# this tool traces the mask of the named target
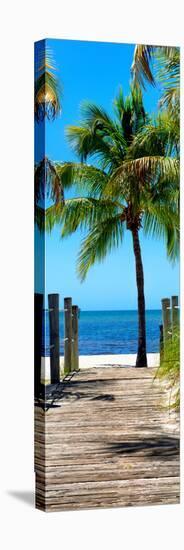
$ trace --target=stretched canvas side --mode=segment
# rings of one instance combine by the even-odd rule
[[[44,413],[45,393],[45,366],[46,346],[44,321],[45,315],[45,295],[46,273],[45,269],[46,255],[45,210],[46,212],[46,170],[45,147],[45,116],[44,112],[45,76],[46,50],[46,39],[35,43],[34,51],[35,87],[35,134],[34,143],[35,147],[34,154],[35,163],[34,216],[35,260],[35,275],[34,286],[35,290],[34,299],[34,389],[35,407],[34,411],[35,415],[35,446],[34,450],[35,458],[35,497],[36,507],[45,510],[45,459],[46,441],[45,436],[46,418]]]

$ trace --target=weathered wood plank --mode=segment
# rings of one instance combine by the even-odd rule
[[[47,511],[54,511],[66,509],[142,505],[148,504],[175,503],[179,502],[179,419],[175,413],[170,415],[165,405],[168,399],[166,388],[162,388],[157,380],[153,382],[156,369],[109,368],[91,369],[76,373],[70,382],[63,385],[62,390],[54,404],[45,414],[38,406],[35,411],[35,451],[36,473],[36,506]]]

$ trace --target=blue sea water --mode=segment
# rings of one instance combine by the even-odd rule
[[[121,354],[136,353],[137,349],[137,336],[138,330],[137,311],[128,310],[130,311],[80,311],[79,322],[79,355]],[[146,310],[147,342],[147,353],[159,352],[159,326],[162,321],[162,315],[160,310]],[[48,311],[45,315],[46,328],[45,332],[46,340],[46,345],[43,354],[49,356],[49,326]],[[63,345],[64,331],[63,313],[60,311],[60,354],[63,355],[64,351]]]

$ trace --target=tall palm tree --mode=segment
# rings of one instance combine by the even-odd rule
[[[114,103],[116,116],[114,120],[101,108],[92,104],[83,104],[83,121],[81,127],[69,127],[67,133],[70,142],[75,151],[80,157],[82,162],[76,163],[57,164],[56,168],[64,187],[76,184],[80,197],[66,200],[63,208],[49,207],[46,216],[46,223],[51,230],[53,223],[63,223],[62,235],[66,236],[76,231],[78,227],[88,232],[82,242],[78,260],[78,270],[81,281],[85,278],[90,267],[97,261],[102,261],[111,250],[122,243],[125,229],[131,231],[135,263],[138,300],[138,347],[136,367],[147,367],[144,282],[143,266],[139,234],[142,227],[146,233],[166,237],[168,255],[173,258],[177,256],[178,230],[178,160],[172,157],[165,157],[166,142],[157,136],[153,138],[151,144],[144,139],[144,131],[149,121],[144,109],[140,88],[132,87],[130,95],[124,100],[121,90]],[[91,165],[84,163],[89,156],[95,161]]]

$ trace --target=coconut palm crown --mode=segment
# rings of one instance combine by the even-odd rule
[[[125,100],[121,89],[114,102],[115,118],[110,117],[104,109],[93,104],[85,103],[82,108],[82,125],[67,128],[68,140],[82,162],[76,163],[56,163],[56,169],[64,188],[75,184],[80,196],[65,201],[64,207],[53,206],[48,209],[46,215],[47,228],[51,229],[54,223],[62,223],[62,237],[66,236],[74,232],[80,227],[85,232],[78,258],[77,270],[82,281],[85,278],[90,267],[97,261],[102,261],[113,248],[122,245],[125,230],[131,231],[135,263],[138,298],[138,346],[136,367],[147,367],[144,280],[143,266],[139,234],[141,227],[146,234],[165,237],[168,256],[173,260],[178,254],[178,196],[179,160],[173,156],[166,156],[169,150],[170,135],[164,124],[159,136],[159,121],[154,122],[150,139],[145,138],[151,123],[144,109],[140,87],[131,87],[131,93]],[[85,162],[90,158],[91,164]]]

